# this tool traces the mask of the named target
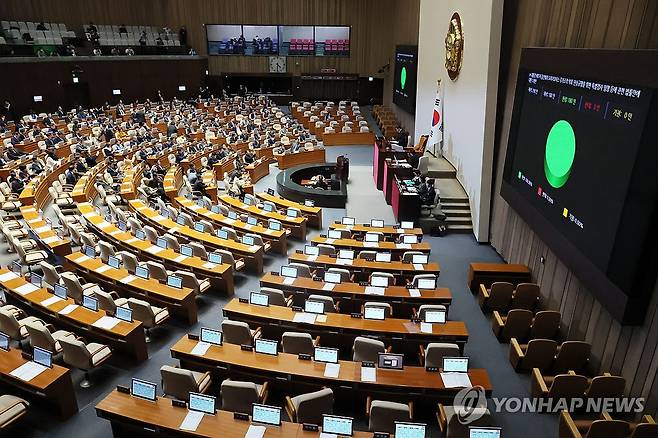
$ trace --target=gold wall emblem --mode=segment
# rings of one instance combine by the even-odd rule
[[[456,80],[459,74],[462,65],[464,45],[464,39],[463,28],[461,18],[458,12],[454,12],[450,20],[448,31],[445,40],[445,67],[451,80]]]

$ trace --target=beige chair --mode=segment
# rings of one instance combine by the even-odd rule
[[[324,302],[324,313],[339,313],[339,302],[334,303],[333,297],[316,294],[310,294],[307,300],[314,301]]]
[[[113,245],[110,244],[104,241],[99,241],[98,245],[100,250],[100,258],[102,262],[107,264],[110,256],[115,256],[116,252],[116,250]]]
[[[188,245],[192,248],[192,252],[193,256],[202,258],[203,260],[207,260],[208,258],[208,254],[204,246],[196,242],[189,242]],[[224,260],[224,256],[222,256],[222,260]]]
[[[159,236],[156,230],[152,226],[146,225],[143,228],[146,237],[152,244],[156,243]]]
[[[117,293],[113,291],[112,292],[108,292],[100,290],[95,290],[93,294],[98,301],[98,307],[108,313],[114,316],[117,307],[125,307],[128,303],[128,299],[121,297],[119,297]]]
[[[29,333],[26,326],[28,324],[40,325],[46,328],[46,323],[42,320],[33,316],[29,316],[18,319],[19,317],[23,316],[22,313],[17,315],[13,309],[2,307],[0,310],[0,331],[8,335],[13,340],[21,342],[29,337]]]
[[[289,417],[293,422],[300,423],[314,424],[318,425],[322,424],[323,415],[333,413],[334,396],[333,391],[329,388],[324,388],[317,391],[293,397],[286,396],[286,403],[285,407]]]
[[[282,344],[283,352],[296,355],[303,354],[313,355],[315,347],[319,345],[320,340],[319,336],[314,339],[310,334],[298,332],[284,332],[282,335]]]
[[[126,251],[120,251],[116,253],[121,259],[122,264],[124,269],[126,269],[129,273],[134,274],[137,266],[140,266],[140,263],[135,255]]]
[[[168,248],[173,250],[176,252],[180,252],[180,245],[176,237],[170,234],[166,233],[162,236],[165,240],[166,240]]]
[[[250,414],[254,403],[265,403],[267,399],[269,383],[265,382],[262,386],[252,382],[240,381],[227,379],[222,382],[220,390],[220,394],[222,402],[222,410],[233,412],[247,413]]]
[[[382,341],[365,337],[359,336],[355,338],[353,345],[353,361],[358,362],[368,361],[377,363],[378,359],[378,354],[388,351],[385,345]]]
[[[442,311],[446,312],[446,321],[447,319],[447,308],[445,305],[435,304],[424,304],[419,307],[417,311],[414,308],[414,313],[416,317],[424,321],[425,319],[425,313],[428,311]]]
[[[55,284],[59,284],[61,279],[61,267],[57,267],[45,261],[41,261],[40,265],[43,274],[42,277],[42,284],[49,289],[53,289]]]
[[[27,265],[31,271],[31,267],[39,263],[48,259],[48,254],[46,251],[35,249],[30,250],[26,250],[21,244],[16,244],[14,247],[21,260],[22,264]]]
[[[5,430],[26,414],[29,407],[29,403],[21,398],[11,395],[0,395],[0,431]]]
[[[199,280],[192,272],[188,271],[177,270],[172,274],[182,279],[182,286],[188,288],[192,289],[196,295],[202,294],[206,292],[210,289],[211,285],[209,279]]]
[[[413,403],[404,404],[395,402],[378,400],[372,400],[371,396],[367,397],[366,414],[369,418],[368,430],[372,432],[385,432],[391,434],[395,433],[395,422],[410,422],[413,418]]]
[[[80,384],[81,387],[86,388],[91,386],[89,379],[89,372],[94,369],[99,367],[111,357],[112,352],[109,346],[96,343],[92,343],[86,344],[80,340],[65,338],[61,338],[60,342],[63,352],[63,359],[65,363],[72,367],[80,369],[84,371],[84,377]]]
[[[442,367],[444,357],[460,357],[461,353],[458,345],[453,343],[429,343],[426,348],[421,345],[419,347],[419,357],[421,365],[427,368],[434,368],[438,369]]]
[[[157,262],[149,260],[145,264],[148,269],[149,273],[149,277],[158,280],[159,282],[166,283],[168,275],[173,274],[169,271],[167,271],[162,263]]]
[[[358,257],[360,259],[362,259],[370,261],[374,261],[376,258],[377,251],[367,250],[363,250],[359,252]]]
[[[436,285],[437,281],[437,279],[436,275],[432,274],[416,274],[412,279],[411,283],[411,287],[415,287],[414,288],[418,287],[419,280],[424,279],[429,279],[433,280],[435,285]]]
[[[436,416],[438,421],[439,429],[442,435],[447,438],[469,438],[469,427],[485,427],[493,425],[490,411],[485,407],[476,407],[468,411],[474,420],[468,422],[468,424],[464,424],[454,405],[445,405],[438,403]]]
[[[511,304],[514,291],[514,284],[507,282],[494,282],[489,290],[482,284],[480,284],[478,299],[480,306],[484,312],[490,312],[495,310],[503,314],[507,312]]]
[[[297,268],[297,276],[300,278],[304,277],[308,278],[312,278],[312,273],[310,268],[308,265],[300,263],[289,263],[288,266]]]
[[[141,322],[145,329],[146,335],[146,342],[150,342],[150,329],[162,324],[169,318],[169,310],[165,307],[160,308],[151,305],[145,301],[131,297],[128,300],[128,305],[132,311],[133,318]]]
[[[244,260],[240,259],[235,260],[232,253],[226,250],[215,250],[222,255],[222,263],[227,264],[234,266],[235,270],[238,271],[242,270],[245,266]]]
[[[39,347],[51,351],[54,355],[59,354],[62,350],[61,345],[59,341],[64,338],[71,339],[76,339],[76,335],[74,333],[63,330],[58,330],[51,333],[48,327],[42,324],[41,322],[33,321],[25,324],[28,333],[30,345],[32,347]]]
[[[212,382],[211,377],[209,372],[202,373],[168,365],[164,365],[160,369],[161,378],[163,390],[165,396],[172,397],[176,399],[188,401],[190,392],[200,393],[204,393],[209,389]]]
[[[93,295],[96,291],[103,291],[96,283],[83,283],[84,281],[74,273],[70,272],[62,272],[61,277],[67,289],[67,296],[73,299],[77,304],[81,304],[83,295]]]
[[[224,320],[221,324],[223,335],[223,339],[226,343],[241,345],[253,345],[254,340],[260,336],[261,332],[261,328],[259,327],[255,330],[251,330],[247,323],[240,321]]]
[[[323,244],[318,244],[318,249],[319,255],[324,255],[332,257],[336,257],[336,249],[333,245]]]
[[[260,287],[260,293],[268,296],[268,301],[269,305],[274,305],[279,306],[290,307],[292,304],[292,297],[286,298],[284,293],[282,290],[268,287]]]
[[[403,254],[401,259],[403,263],[412,263],[414,254],[415,255],[421,255],[425,254],[421,251],[405,251]]]
[[[527,345],[520,344],[516,338],[510,338],[510,344],[509,359],[516,372],[524,371],[528,372],[534,368],[538,368],[542,372],[548,371],[552,365],[558,349],[558,345],[556,341],[548,339],[533,339],[529,341]]]

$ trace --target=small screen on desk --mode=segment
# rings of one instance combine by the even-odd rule
[[[136,238],[140,240],[145,240],[145,233],[141,230],[137,230],[135,233]]]
[[[406,244],[414,244],[418,243],[418,239],[417,236],[413,235],[403,235],[402,238],[402,242]]]
[[[217,252],[212,252],[208,254],[208,261],[212,263],[221,264],[222,262],[222,254]]]
[[[54,284],[54,294],[60,298],[62,299],[66,299],[67,297],[67,289],[65,286],[58,284]]]
[[[340,249],[338,253],[338,257],[339,259],[352,260],[354,259],[354,255],[355,255],[353,250],[348,250]]]
[[[108,265],[113,268],[118,269],[119,269],[121,263],[120,262],[118,258],[114,256],[109,256],[108,259]]]
[[[93,311],[97,311],[98,309],[98,301],[97,299],[90,296],[84,295],[83,296],[83,307],[84,307]]]
[[[222,332],[220,331],[202,327],[200,334],[200,341],[205,342],[212,344],[218,345],[222,345]]]
[[[180,253],[185,256],[190,257],[193,255],[193,250],[191,246],[187,245],[180,245]]]
[[[342,234],[340,230],[328,230],[327,235],[328,238],[331,239],[340,239],[342,238]]]
[[[201,412],[207,414],[214,415],[216,410],[216,401],[215,397],[196,393],[190,392],[189,395],[189,409],[193,411]]]
[[[339,351],[337,348],[321,347],[314,347],[314,360],[318,362],[329,363],[338,363],[338,359]]]
[[[255,217],[249,216],[247,218],[247,222],[249,225],[256,226],[257,224],[257,219]]]
[[[131,382],[131,393],[133,396],[152,401],[156,401],[156,391],[157,385],[149,382],[133,378]]]
[[[383,353],[378,353],[378,368],[389,369],[402,370],[404,365],[403,362],[403,354]]]
[[[167,276],[167,285],[174,288],[181,289],[182,287],[182,278],[176,276],[171,275]]]
[[[380,252],[376,253],[375,260],[377,262],[390,263],[392,259],[391,254],[392,253],[378,253]]]
[[[179,214],[176,220],[176,223],[179,225],[185,225],[186,221],[184,216],[180,215]]]
[[[226,240],[228,240],[228,232],[225,230],[219,229],[221,230],[217,230],[216,234],[218,238]]]
[[[263,210],[267,212],[270,212],[274,211],[274,207],[271,203],[267,202],[263,204]]]
[[[282,266],[280,272],[282,276],[292,278],[297,278],[298,274],[297,269],[296,267],[286,266]]]
[[[402,229],[413,229],[414,227],[414,222],[410,221],[402,221],[400,227]]]
[[[376,320],[384,320],[385,318],[385,313],[386,309],[383,307],[375,307],[369,306],[364,309],[364,317],[365,319]]]
[[[229,219],[236,220],[237,220],[238,216],[236,212],[234,211],[229,211],[227,215]]]
[[[366,233],[365,236],[365,241],[368,242],[379,242],[379,234],[373,233]]]
[[[278,355],[278,343],[277,341],[262,339],[255,339],[255,352],[259,353],[271,355]]]
[[[6,334],[2,332],[0,332],[0,349],[4,350],[5,351],[9,351],[10,347],[10,337]]]
[[[324,281],[328,283],[332,283],[337,284],[341,283],[341,275],[340,273],[332,272],[325,272],[324,277]]]
[[[446,310],[424,310],[424,322],[429,323],[437,323],[442,324],[446,322]]]
[[[218,205],[212,205],[211,208],[211,212],[217,214],[219,214],[220,213],[220,209]]]
[[[342,224],[345,225],[355,225],[355,218],[351,217],[343,217],[341,221]]]
[[[417,285],[416,285],[418,289],[435,289],[436,287],[436,279],[435,277],[433,278],[421,278],[417,280]]]
[[[412,257],[412,263],[415,264],[427,264],[428,262],[429,256],[426,254],[413,254]]]
[[[143,279],[148,279],[149,277],[149,272],[148,268],[141,266],[137,266],[135,272],[136,276]]]
[[[305,302],[305,306],[304,311],[308,313],[321,314],[325,313],[324,312],[324,303],[320,301],[310,300],[306,300]]]
[[[501,428],[497,428],[493,427],[492,428],[486,427],[469,427],[469,438],[500,438],[501,434]]]
[[[395,438],[425,438],[426,434],[426,424],[413,423],[397,422],[395,424]]]
[[[115,314],[116,318],[120,319],[127,322],[132,322],[132,311],[130,308],[124,307],[120,307],[120,306],[116,308]]]
[[[371,222],[371,227],[379,228],[383,228],[384,226],[384,220],[376,219],[372,219]]]
[[[244,235],[242,237],[242,243],[246,245],[254,245],[255,243],[254,236]]]
[[[277,407],[258,404],[253,404],[252,419],[253,422],[266,424],[278,426],[281,424],[281,408]]]
[[[194,229],[199,232],[204,232],[205,228],[203,223],[198,222],[194,224]]]
[[[381,276],[377,276],[373,275],[370,280],[371,286],[380,287],[388,287],[389,285],[389,277]]]
[[[353,432],[353,418],[347,417],[342,417],[324,414],[323,416],[322,429],[322,433],[327,434],[332,434],[344,436],[352,436]]]
[[[250,304],[258,305],[263,306],[269,306],[269,296],[265,294],[255,292],[251,292],[250,295]]]
[[[166,249],[167,249],[167,241],[166,239],[162,237],[158,237],[156,241],[156,245],[161,248]]]
[[[281,231],[282,227],[281,223],[277,221],[269,220],[268,223],[268,227],[273,230],[276,231]]]
[[[96,254],[95,249],[94,247],[85,245],[85,254],[87,257],[94,258]]]
[[[297,218],[298,216],[298,212],[296,209],[288,208],[286,212],[286,216],[293,218]]]
[[[318,256],[319,254],[319,247],[310,245],[305,245],[304,252],[305,255]]]
[[[42,288],[42,277],[39,275],[35,273],[31,273],[30,278],[30,282],[35,286],[40,288],[41,286]]]
[[[52,353],[45,349],[38,347],[34,347],[33,352],[33,360],[34,362],[49,368],[53,367],[52,366]]]
[[[442,368],[443,372],[460,372],[464,373],[468,372],[468,365],[469,361],[468,357],[443,357],[443,364]]]

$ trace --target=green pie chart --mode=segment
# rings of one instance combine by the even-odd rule
[[[406,84],[407,74],[407,72],[406,67],[402,67],[401,71],[400,78],[401,89],[404,89]]]
[[[576,140],[574,130],[570,123],[565,120],[559,120],[553,125],[548,134],[546,141],[546,145],[544,167],[546,177],[550,185],[554,188],[560,188],[565,185],[569,178],[574,160],[576,151]]]

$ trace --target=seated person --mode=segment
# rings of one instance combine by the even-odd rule
[[[424,178],[424,182],[419,186],[417,190],[421,200],[421,205],[432,205],[434,202],[436,196],[436,192],[434,186],[434,179],[428,178]]]
[[[311,178],[311,186],[315,187],[316,188],[324,190],[328,190],[329,189],[329,185],[327,179],[322,175],[316,175]]]
[[[249,164],[253,163],[256,159],[255,154],[249,150],[247,151],[246,151],[243,157],[245,164]]]
[[[16,173],[11,174],[8,179],[12,193],[19,195],[21,193],[25,186],[24,182],[19,178],[18,173],[19,172],[14,172]]]

